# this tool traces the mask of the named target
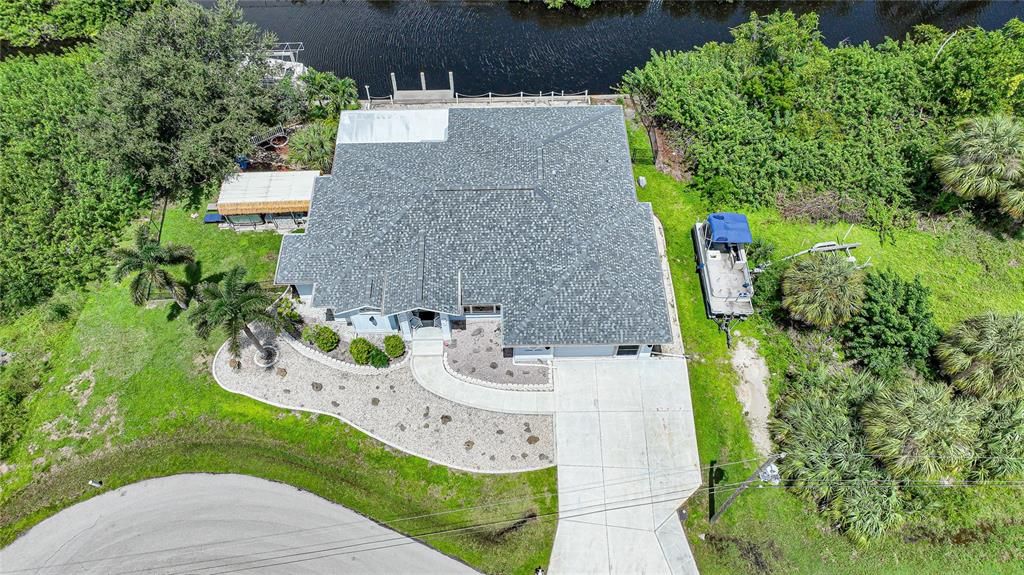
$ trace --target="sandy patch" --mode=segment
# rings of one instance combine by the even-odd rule
[[[757,353],[757,340],[737,338],[734,342],[731,358],[732,365],[740,378],[740,384],[734,387],[737,398],[743,407],[753,443],[759,454],[765,456],[773,452],[768,426],[768,419],[770,411],[770,403],[768,398],[767,385],[770,375],[766,361]]]

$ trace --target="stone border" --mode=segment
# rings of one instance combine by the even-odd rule
[[[274,402],[245,392],[236,390],[224,385],[218,377],[216,367],[221,354],[228,348],[229,342],[225,341],[213,358],[210,371],[218,386],[227,392],[238,395],[244,396],[261,403],[282,409],[318,414],[336,419],[381,443],[405,454],[423,459],[437,465],[467,473],[494,475],[509,475],[549,469],[558,465],[556,460],[547,465],[527,468],[513,471],[499,471],[479,469],[474,469],[443,462],[426,455],[410,451],[403,447],[396,445],[336,414],[314,408],[291,406]]]
[[[545,367],[547,371],[547,383],[539,385],[531,384],[508,384],[489,381],[465,375],[460,373],[449,364],[447,348],[442,354],[444,368],[450,375],[467,383],[484,387],[509,391],[526,392],[550,392],[554,390],[553,383],[553,376],[551,366]]]
[[[293,337],[285,331],[282,331],[281,336],[295,351],[307,358],[339,370],[362,375],[371,375],[387,373],[405,367],[411,355],[411,350],[407,347],[405,354],[396,362],[392,362],[387,368],[375,368],[371,366],[365,366],[347,362],[329,356],[318,350],[306,345]]]

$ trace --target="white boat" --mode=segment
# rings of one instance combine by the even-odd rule
[[[703,292],[707,317],[717,321],[728,333],[728,322],[745,318],[753,314],[753,284],[746,256],[745,246],[753,241],[746,215],[736,213],[712,213],[706,221],[697,222],[693,229],[693,236],[697,266]]]

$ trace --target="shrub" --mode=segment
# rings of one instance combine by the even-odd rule
[[[277,312],[279,316],[284,318],[293,322],[297,322],[301,320],[301,316],[295,308],[294,303],[290,298],[285,297],[280,300],[277,305]]]
[[[896,375],[902,366],[909,365],[921,373],[926,373],[926,362],[939,337],[938,329],[934,324],[929,301],[930,293],[917,278],[910,282],[905,281],[892,272],[869,273],[865,282],[865,296],[862,306],[844,327],[842,334],[847,355],[859,361],[876,374],[888,376]]]
[[[323,325],[312,325],[306,327],[302,333],[302,339],[314,345],[322,351],[329,352],[337,348],[340,342],[338,334],[328,327]]]
[[[352,340],[349,346],[349,352],[356,364],[362,365],[366,365],[370,364],[371,360],[372,351],[377,348],[370,342],[364,338],[359,337]]]
[[[401,336],[395,335],[389,335],[384,338],[384,350],[389,357],[394,358],[398,357],[404,354],[406,349],[404,341]]]
[[[829,328],[845,323],[860,309],[864,296],[863,273],[855,264],[839,253],[821,253],[798,259],[787,269],[782,279],[783,305],[796,320],[821,328]]]
[[[952,398],[951,387],[944,384],[924,382],[919,380],[903,380],[890,387],[884,388],[864,405],[861,415],[867,451],[880,459],[893,476],[913,478],[940,479],[959,476],[970,464],[975,457],[974,446],[979,432],[980,406],[976,402]]]
[[[292,134],[289,144],[289,160],[293,163],[307,169],[314,169],[326,174],[330,172],[332,167],[337,129],[337,124],[328,122],[316,122],[303,128]]]
[[[948,140],[942,153],[935,158],[934,164],[946,191],[967,199],[979,198],[996,202],[1004,212],[1016,219],[1024,218],[1024,143],[1024,125],[1019,124],[1012,116],[998,114],[990,117],[970,119],[962,123],[959,128]]]
[[[799,372],[786,380],[786,387],[776,406],[771,424],[778,449],[788,455],[778,463],[782,476],[803,497],[815,503],[829,519],[855,539],[860,541],[879,536],[903,521],[910,495],[894,482],[885,483],[887,476],[874,459],[864,453],[864,441],[855,417],[857,406],[877,390],[878,379],[854,373],[829,374],[824,368]]]
[[[970,318],[953,328],[936,346],[935,352],[943,371],[950,376],[954,385],[963,392],[989,399],[1024,399],[1024,313],[1019,312],[1011,315],[989,313]]]
[[[980,479],[999,478],[1024,478],[1024,402],[1018,401],[993,403],[981,426],[976,463],[976,473]]]
[[[755,267],[765,264],[771,261],[774,256],[775,248],[775,244],[768,240],[759,237],[754,239],[753,242],[748,245],[745,250],[748,261]]]
[[[370,351],[369,362],[374,368],[383,368],[388,366],[390,362],[390,359],[386,353],[373,345]]]

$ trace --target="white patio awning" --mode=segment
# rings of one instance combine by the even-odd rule
[[[234,215],[294,212],[308,212],[315,179],[321,174],[317,171],[273,171],[271,172],[247,172],[234,174],[225,179],[221,187],[216,209],[222,215]]]

